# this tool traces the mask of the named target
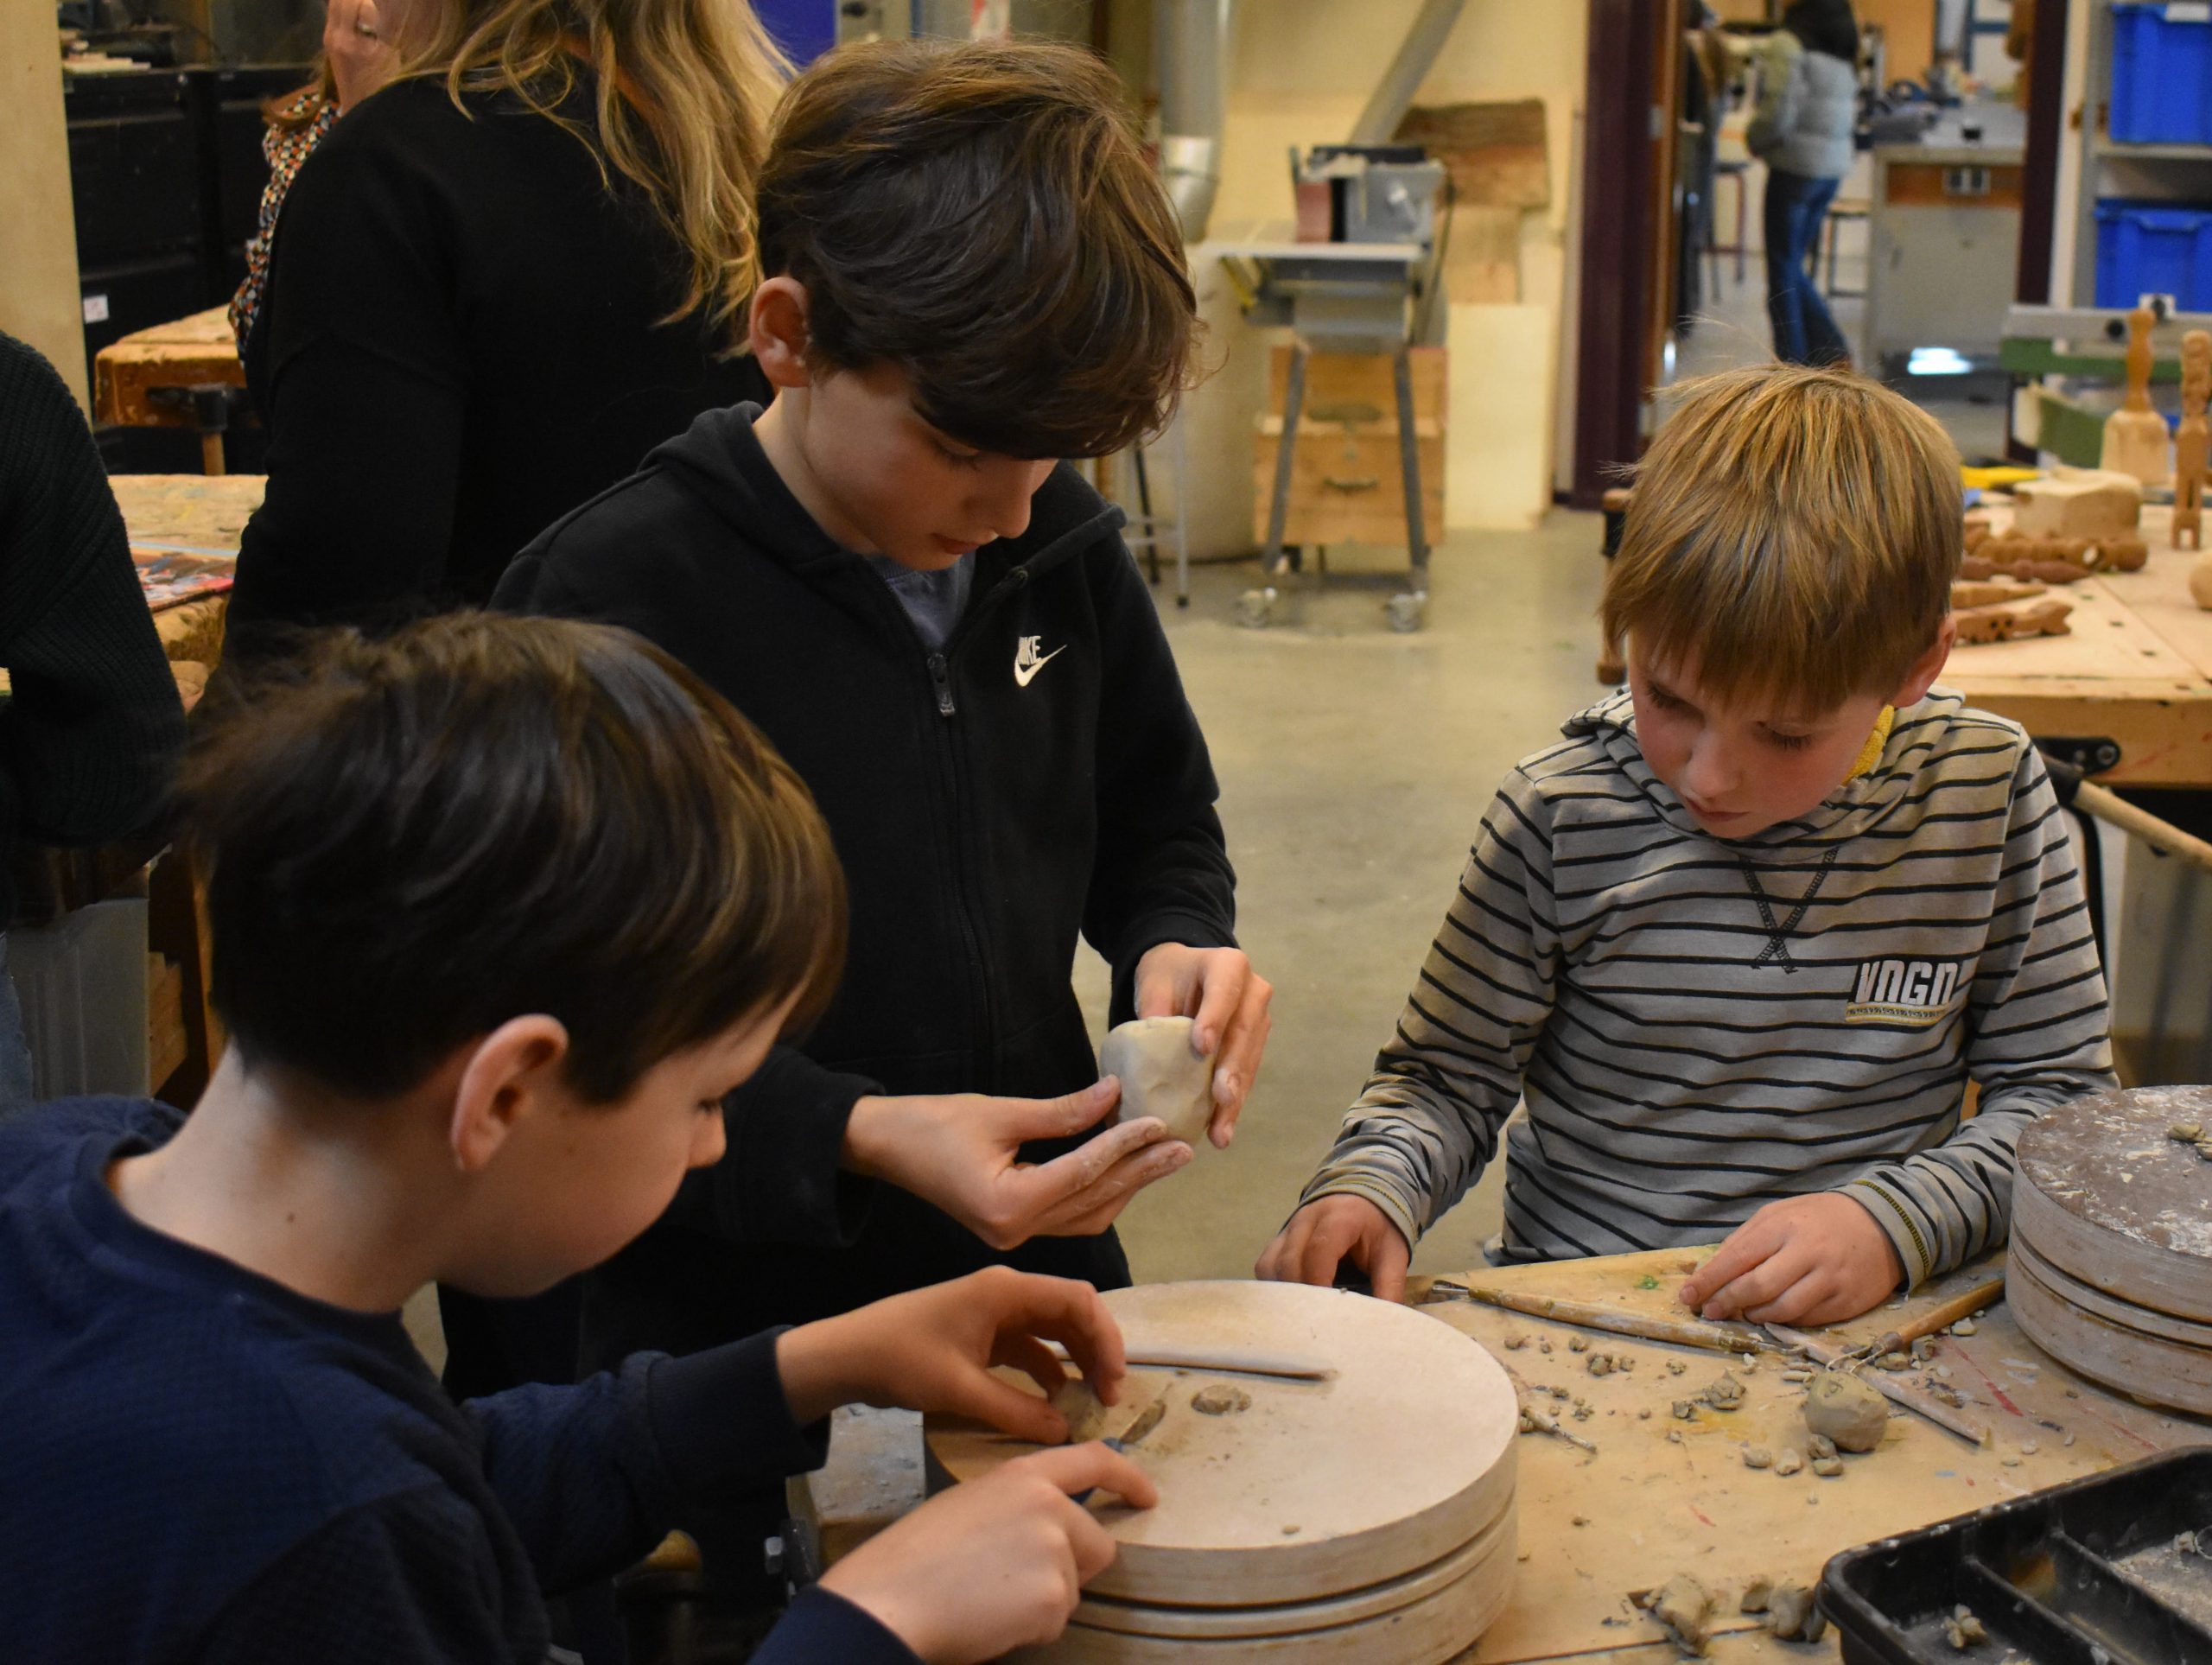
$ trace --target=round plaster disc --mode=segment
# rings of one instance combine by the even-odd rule
[[[1292,1284],[1222,1281],[1141,1286],[1105,1294],[1133,1358],[1156,1348],[1222,1360],[1259,1356],[1307,1361],[1331,1372],[1319,1381],[1192,1369],[1168,1373],[1164,1417],[1129,1452],[1158,1482],[1161,1502],[1147,1511],[1100,1502],[1097,1513],[1121,1545],[1117,1560],[1088,1586],[1090,1594],[1160,1605],[1248,1608],[1308,1601],[1402,1579],[1465,1547],[1503,1516],[1513,1497],[1517,1403],[1506,1372],[1478,1343],[1418,1311],[1350,1293]],[[971,1478],[1035,1447],[972,1424],[929,1424],[931,1453],[956,1480]],[[1205,1414],[1193,1401],[1214,1389],[1233,1389],[1249,1402],[1224,1414]]]
[[[2076,1371],[2140,1401],[2212,1415],[2212,1354],[2113,1322],[2075,1306],[2051,1293],[2017,1257],[2009,1257],[2005,1301],[2022,1332],[2047,1352]]]
[[[2031,1122],[2018,1141],[2012,1232],[2056,1269],[2133,1304],[2180,1318],[2212,1321],[2212,1166],[2193,1146],[2169,1136],[2171,1125],[2194,1123],[2212,1132],[2212,1088],[2152,1088],[2100,1092],[2070,1103]]]

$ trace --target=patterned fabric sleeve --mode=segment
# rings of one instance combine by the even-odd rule
[[[300,92],[276,113],[285,120],[270,122],[263,137],[263,150],[271,170],[259,207],[257,232],[246,244],[247,272],[230,305],[228,316],[241,350],[245,350],[264,289],[277,219],[286,195],[300,167],[338,119],[338,107],[315,88]],[[313,119],[304,119],[311,109]]]

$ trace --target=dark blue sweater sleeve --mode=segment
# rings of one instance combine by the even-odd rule
[[[816,1586],[802,1592],[751,1657],[752,1665],[916,1665],[918,1656],[867,1612],[834,1593]]]
[[[1201,947],[1235,946],[1235,880],[1215,803],[1219,794],[1205,741],[1184,690],[1154,605],[1127,550],[1116,539],[1087,554],[1100,632],[1102,664],[1112,668],[1101,690],[1097,739],[1097,848],[1084,919],[1084,935],[1115,969],[1109,1022],[1133,1017],[1135,965],[1151,947],[1171,942]]]
[[[678,1505],[784,1479],[820,1465],[827,1455],[827,1420],[803,1428],[792,1420],[775,1365],[777,1331],[679,1359],[656,1354],[634,1355],[618,1370],[572,1387],[530,1386],[468,1401],[463,1408],[480,1432],[486,1477],[525,1547],[542,1586],[554,1593],[612,1573],[645,1554],[664,1534]]]
[[[276,1560],[219,1613],[192,1656],[202,1665],[264,1665],[278,1660],[315,1661],[316,1665],[472,1665],[512,1657],[518,1637],[486,1594],[503,1583],[480,1522],[457,1495],[441,1486],[392,1495],[336,1517]],[[543,1630],[543,1613],[505,1616],[524,1632]]]

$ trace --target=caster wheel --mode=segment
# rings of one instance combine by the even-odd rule
[[[1264,628],[1273,621],[1280,594],[1273,586],[1243,592],[1237,602],[1237,622],[1249,628]]]

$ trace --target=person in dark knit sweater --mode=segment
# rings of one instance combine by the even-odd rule
[[[833,1407],[854,1399],[979,1417],[1029,1440],[1065,1439],[1059,1414],[989,1374],[995,1357],[1018,1357],[1048,1391],[1065,1378],[1042,1343],[1059,1341],[1109,1401],[1124,1375],[1121,1338],[1093,1290],[1001,1270],[680,1359],[643,1356],[573,1388],[531,1387],[455,1407],[410,1345],[398,1308],[434,1275],[496,1295],[527,1293],[606,1255],[661,1211],[684,1171],[722,1154],[721,1096],[829,997],[842,954],[842,893],[827,831],[797,778],[752,728],[690,674],[627,633],[594,626],[476,618],[435,620],[374,644],[342,632],[283,682],[207,724],[184,785],[189,830],[207,871],[216,997],[233,1040],[193,1116],[129,1099],[59,1101],[0,1122],[0,1617],[8,1656],[24,1660],[541,1662],[548,1654],[543,1598],[642,1554],[681,1503],[817,1465]],[[932,1503],[843,1560],[794,1603],[756,1661],[976,1661],[1054,1636],[1114,1543],[1069,1492],[1100,1487],[1143,1508],[1156,1494],[1128,1459],[1097,1443],[1046,1450]]]
[[[587,1357],[649,1344],[687,1351],[769,1322],[795,1321],[999,1261],[1117,1287],[1129,1274],[1110,1222],[1130,1194],[1191,1155],[1150,1119],[1112,1128],[1077,1153],[1102,1178],[1077,1208],[1010,1217],[969,1166],[915,1164],[912,1152],[952,1130],[982,1147],[1025,1120],[1042,1158],[1112,1112],[1068,973],[1083,937],[1114,967],[1113,1014],[1191,1014],[1199,1046],[1219,1054],[1212,1138],[1225,1146],[1265,1045],[1268,988],[1235,946],[1233,883],[1207,751],[1147,592],[1117,533],[1121,517],[1057,456],[1111,452],[1154,425],[1185,378],[1193,304],[1173,216],[1122,115],[1111,73],[1084,52],[1027,43],[848,48],[803,74],[783,105],[759,200],[766,282],[752,302],[753,345],[778,397],[706,415],[629,480],[554,525],[518,559],[495,598],[502,608],[619,622],[665,647],[760,724],[808,782],[834,830],[854,898],[852,963],[839,1001],[800,1046],[781,1048],[729,1108],[731,1142],[758,1159],[691,1183],[670,1218],[586,1283]],[[857,1213],[839,1166],[895,1180]]]
[[[270,433],[267,497],[245,532],[231,614],[232,656],[267,651],[300,625],[391,620],[485,601],[512,554],[556,516],[632,471],[647,451],[705,410],[766,394],[757,367],[742,357],[742,303],[754,280],[750,191],[783,64],[743,0],[672,9],[582,0],[423,0],[408,11],[406,73],[354,105],[303,162],[285,198],[264,292],[242,346],[250,391]],[[617,89],[601,109],[601,77]]]
[[[16,994],[6,969],[6,931],[16,909],[7,861],[18,836],[58,843],[87,843],[130,832],[152,818],[184,738],[182,706],[137,580],[123,523],[82,412],[58,373],[33,347],[0,333],[0,666],[8,672],[12,691],[0,704],[0,1110],[31,1096],[30,1069]]]

